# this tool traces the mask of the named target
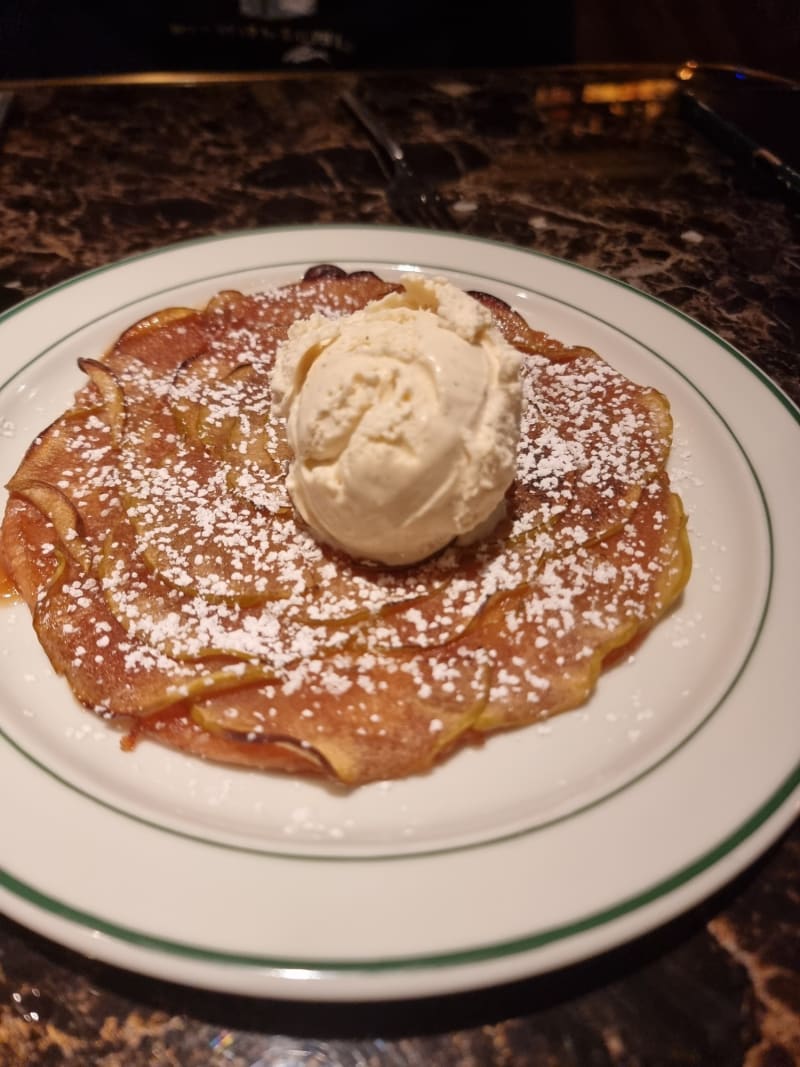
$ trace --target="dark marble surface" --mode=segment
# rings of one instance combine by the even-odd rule
[[[337,88],[354,83],[393,128],[413,161],[439,179],[462,232],[519,244],[602,270],[676,306],[739,347],[794,398],[799,400],[800,255],[797,211],[713,149],[680,119],[664,70],[601,72],[492,72],[274,77],[256,83],[183,86],[33,86],[19,89],[0,151],[0,307],[86,269],[181,239],[258,226],[321,222],[391,222],[381,170],[365,139],[337,100]],[[668,1065],[787,1067],[800,1059],[800,827],[795,826],[762,860],[705,905],[633,945],[566,971],[500,989],[410,1004],[304,1006],[217,996],[155,982],[84,960],[0,918],[0,1067],[29,1064],[176,1065],[523,1065],[577,1067]]]

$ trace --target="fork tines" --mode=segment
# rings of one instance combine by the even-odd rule
[[[409,166],[403,149],[372,112],[352,93],[344,91],[341,99],[365,129],[383,156],[381,160],[382,168],[390,179],[386,190],[388,203],[394,214],[404,223],[427,228],[455,229],[456,225],[447,205],[436,187],[431,183],[412,171]]]

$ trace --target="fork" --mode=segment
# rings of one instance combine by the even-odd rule
[[[435,187],[414,173],[408,163],[403,149],[367,107],[350,91],[344,90],[341,95],[342,101],[364,127],[389,161],[389,168],[382,162],[382,169],[390,178],[386,191],[389,205],[395,215],[403,222],[413,225],[437,229],[456,229],[456,225],[445,202]]]

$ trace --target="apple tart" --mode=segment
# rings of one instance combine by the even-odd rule
[[[274,771],[323,776],[349,786],[426,771],[460,746],[578,707],[592,692],[602,669],[645,634],[679,596],[692,568],[684,511],[666,473],[672,428],[668,401],[659,391],[632,383],[587,347],[567,347],[531,327],[505,303],[483,293],[469,294],[489,309],[504,337],[521,352],[522,422],[515,478],[507,494],[505,517],[487,536],[472,545],[451,544],[429,559],[400,569],[366,565],[316,540],[293,509],[285,484],[290,456],[282,423],[271,415],[270,375],[276,349],[293,323],[314,313],[339,317],[399,288],[369,272],[348,273],[328,265],[314,268],[294,284],[251,295],[222,291],[203,308],[169,308],[131,326],[104,356],[80,360],[87,379],[67,411],[35,439],[11,481],[2,529],[2,562],[30,609],[37,638],[80,702],[123,732],[123,748],[148,739],[215,761]]]

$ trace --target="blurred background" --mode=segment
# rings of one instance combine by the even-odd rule
[[[409,67],[507,67],[578,62],[679,61],[687,58],[746,66],[800,78],[800,0],[651,0],[646,4],[622,3],[617,0],[578,0],[542,3],[496,0],[484,5],[459,5],[431,0],[407,0],[393,4],[347,0],[146,0],[112,5],[103,0],[2,0],[0,7],[0,80],[171,70],[228,71],[325,68],[350,69]]]

